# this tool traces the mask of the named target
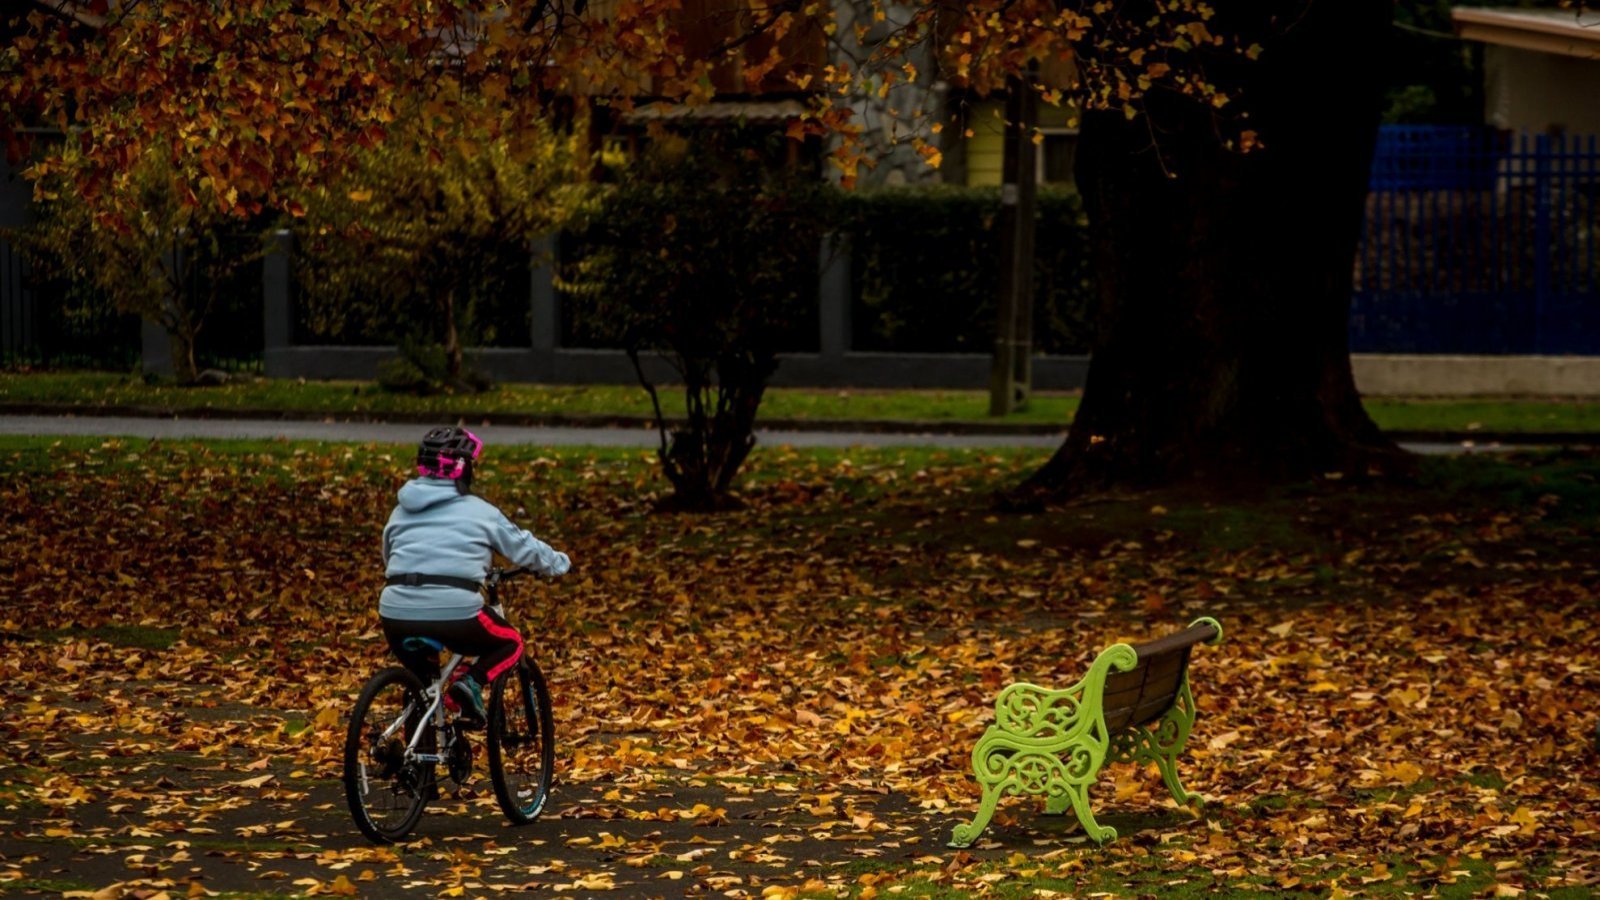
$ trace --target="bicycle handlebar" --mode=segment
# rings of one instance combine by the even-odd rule
[[[507,567],[505,568],[492,568],[489,572],[485,583],[491,586],[496,585],[503,580],[520,577],[539,574],[532,569],[525,567]]]

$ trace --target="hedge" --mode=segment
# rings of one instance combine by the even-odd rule
[[[851,255],[853,349],[861,351],[990,353],[993,345],[1000,248],[996,225],[1001,206],[999,188],[938,187],[934,188],[894,188],[842,196],[842,229],[848,233]],[[1086,231],[1080,202],[1073,192],[1040,190],[1036,212],[1035,307],[1035,347],[1050,354],[1085,354],[1089,345],[1087,320],[1093,292]]]

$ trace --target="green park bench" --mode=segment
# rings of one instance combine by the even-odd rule
[[[1015,683],[1002,690],[996,702],[996,721],[979,740],[972,753],[972,766],[983,793],[979,810],[972,823],[955,826],[950,843],[951,847],[969,847],[987,827],[1001,797],[1008,794],[1044,795],[1048,814],[1063,814],[1071,807],[1089,837],[1102,843],[1116,839],[1116,830],[1097,824],[1086,794],[1106,762],[1155,762],[1174,798],[1181,804],[1202,802],[1199,795],[1186,792],[1175,769],[1197,715],[1187,673],[1191,650],[1199,643],[1221,643],[1223,629],[1213,618],[1199,618],[1185,630],[1139,645],[1115,644],[1100,653],[1081,682],[1063,690],[1050,690],[1026,683]]]

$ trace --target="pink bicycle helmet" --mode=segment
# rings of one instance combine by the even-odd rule
[[[470,489],[474,463],[481,453],[483,446],[483,441],[466,429],[451,426],[436,428],[428,432],[419,445],[416,462],[419,475],[455,480],[461,493],[466,494]]]

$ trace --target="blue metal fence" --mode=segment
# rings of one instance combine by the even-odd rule
[[[1357,257],[1350,335],[1353,351],[1382,352],[1600,355],[1600,140],[1595,136],[1510,135],[1485,129],[1392,126],[1382,129],[1373,166],[1364,237]]]

